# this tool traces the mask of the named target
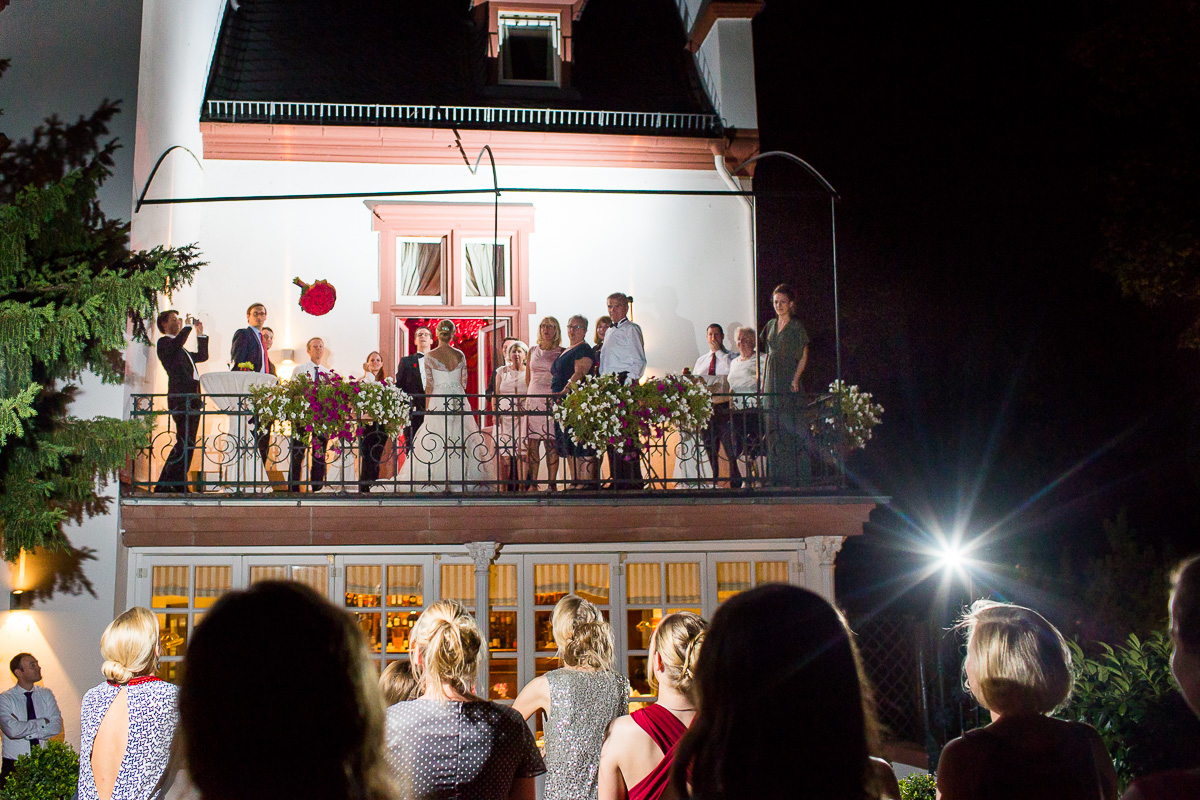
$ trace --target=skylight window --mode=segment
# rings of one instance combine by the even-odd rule
[[[499,18],[499,42],[500,84],[511,84],[560,86],[560,20],[557,14],[500,13]]]

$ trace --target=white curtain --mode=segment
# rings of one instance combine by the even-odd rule
[[[397,263],[396,286],[397,298],[421,296],[439,296],[441,292],[441,243],[416,242],[397,240]]]
[[[487,243],[466,243],[465,248],[465,259],[464,288],[466,297],[493,297],[497,292],[497,281],[500,282],[498,295],[505,296],[504,249],[503,244],[496,248],[493,261],[493,246]]]

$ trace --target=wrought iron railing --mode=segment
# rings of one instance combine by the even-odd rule
[[[722,129],[720,118],[714,114],[474,106],[404,105],[232,100],[206,100],[201,121],[240,123],[335,125],[368,125],[418,127],[441,127],[452,126],[465,128],[542,130],[546,129],[711,137],[720,136]]]
[[[451,493],[498,497],[501,493],[571,491],[679,492],[700,490],[721,493],[832,491],[843,486],[842,459],[828,422],[834,412],[831,396],[733,395],[734,403],[718,402],[712,423],[701,433],[673,433],[639,443],[636,454],[580,451],[556,428],[547,405],[555,399],[548,396],[431,396],[422,423],[411,436],[389,437],[368,419],[358,420],[355,439],[304,442],[290,436],[287,424],[276,424],[270,431],[257,424],[248,395],[192,395],[171,397],[172,406],[193,411],[171,411],[166,395],[134,394],[129,417],[153,421],[152,440],[129,467],[124,491],[136,493],[222,492],[255,495],[271,492],[321,492],[348,495],[384,494],[436,496]],[[189,431],[194,431],[194,448],[186,446]],[[556,476],[550,476],[551,461],[556,461]]]

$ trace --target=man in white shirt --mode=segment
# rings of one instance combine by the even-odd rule
[[[600,356],[600,375],[615,374],[622,384],[637,383],[644,373],[646,365],[644,341],[640,326],[628,319],[629,299],[625,294],[618,292],[607,297],[607,307],[614,324],[606,333]],[[613,487],[619,489],[642,489],[644,485],[640,462],[641,454],[639,449],[634,452],[622,455],[610,450],[609,456],[613,480]]]
[[[721,325],[712,322],[707,329],[707,338],[710,350],[698,358],[693,369],[693,374],[703,380],[713,394],[713,416],[702,434],[702,440],[710,465],[715,487],[719,472],[719,455],[721,442],[726,440],[730,433],[730,414],[728,378],[732,355],[724,346],[724,333]],[[738,466],[730,461],[736,476]]]
[[[10,662],[10,669],[17,680],[17,685],[0,694],[0,729],[2,733],[3,765],[0,771],[0,787],[4,783],[17,758],[30,752],[32,748],[63,731],[61,713],[52,692],[46,688],[34,685],[43,679],[40,667],[35,657],[28,653],[18,653]]]
[[[311,483],[310,491],[317,492],[323,487],[326,474],[326,449],[329,437],[313,434],[311,448],[306,448],[296,435],[291,439],[290,454],[289,491],[299,492],[304,459],[306,450],[311,451],[310,478]],[[328,378],[330,370],[321,364],[326,350],[322,338],[314,337],[307,342],[306,349],[310,360],[296,366],[293,372],[293,379],[304,375],[313,382]]]

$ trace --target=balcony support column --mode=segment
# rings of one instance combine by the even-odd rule
[[[474,563],[475,585],[475,602],[474,615],[482,638],[476,687],[476,693],[485,699],[489,697],[489,674],[490,640],[489,626],[490,612],[490,567],[498,552],[498,544],[493,541],[466,542],[465,546]]]
[[[830,602],[836,604],[834,574],[836,557],[846,538],[842,536],[814,536],[804,539],[805,546],[802,552],[803,561],[802,570],[804,587],[822,596]]]

